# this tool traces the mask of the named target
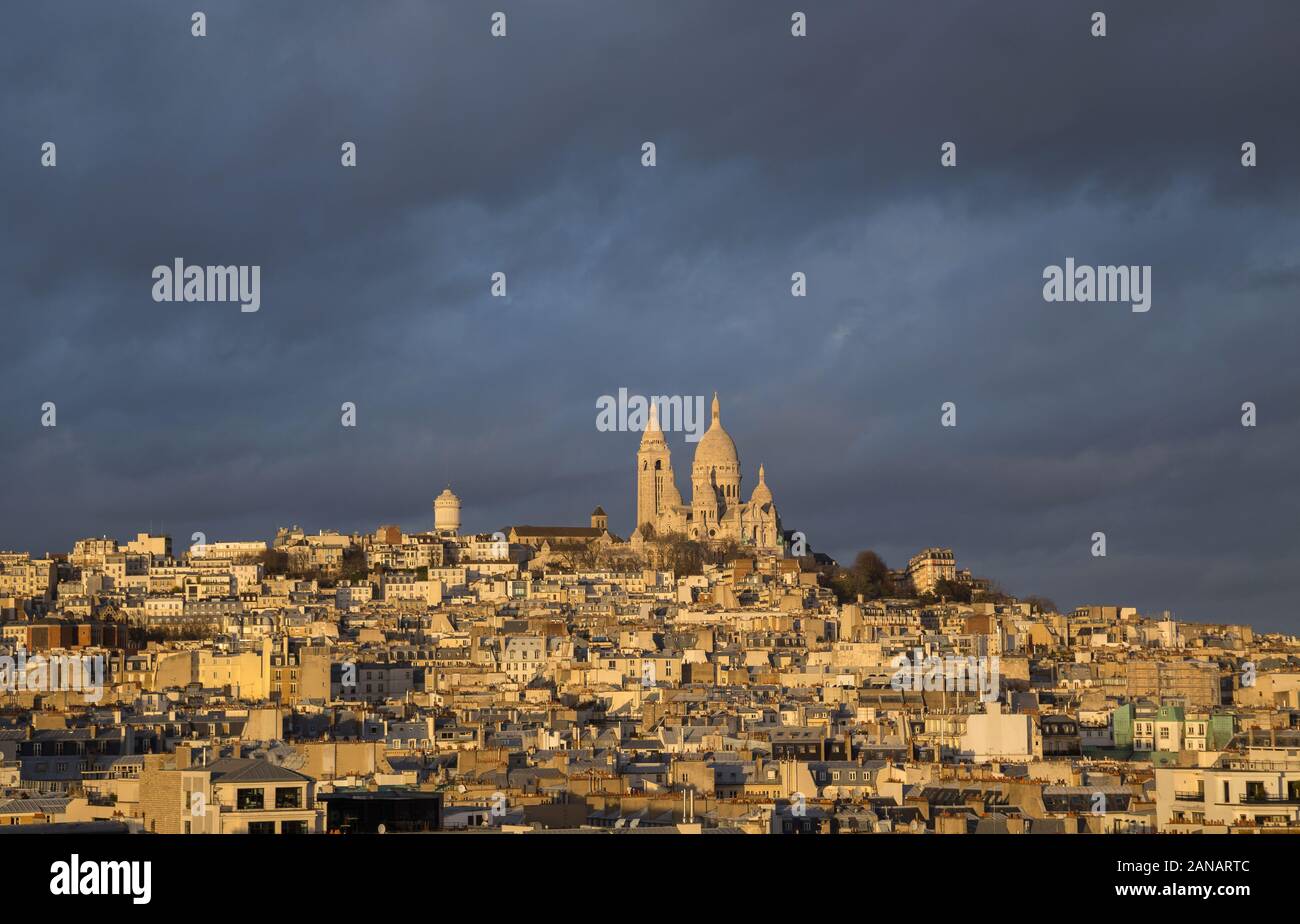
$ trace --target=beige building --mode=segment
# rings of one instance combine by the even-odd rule
[[[159,653],[151,679],[145,679],[146,689],[158,691],[174,688],[181,688],[194,683],[209,689],[230,689],[233,696],[251,700],[262,700],[269,697],[272,686],[272,660],[273,644],[270,638],[263,638],[258,648],[233,653],[204,648]]]
[[[1221,705],[1224,678],[1216,663],[1190,660],[1143,660],[1114,665],[1103,665],[1103,675],[1123,671],[1127,695],[1132,699],[1150,699],[1158,701],[1164,698],[1182,699],[1188,706],[1202,708]]]
[[[172,540],[170,536],[165,534],[156,536],[149,533],[138,533],[136,539],[126,544],[123,550],[128,553],[148,555],[152,558],[165,559],[172,557]]]
[[[47,599],[51,597],[56,585],[56,571],[53,560],[31,560],[26,554],[6,553],[0,557],[0,597],[30,597]]]
[[[954,582],[957,576],[954,553],[951,549],[939,548],[927,548],[911,558],[908,567],[908,574],[914,589],[917,594],[933,593],[939,581]]]
[[[181,746],[171,755],[147,755],[140,779],[140,808],[146,832],[165,834],[296,834],[321,833],[324,813],[315,807],[315,781],[309,777],[267,761],[230,757],[204,762],[202,750]]]
[[[1001,760],[1025,760],[1042,754],[1041,738],[1032,717],[1027,715],[1002,712],[1001,703],[991,702],[986,704],[984,713],[971,715],[966,722],[965,730],[960,739],[960,753],[977,763]]]
[[[1296,757],[1300,737],[1289,731],[1270,734],[1257,733],[1254,741],[1239,739],[1232,750],[1216,754],[1200,754],[1201,766],[1159,767],[1155,768],[1157,822],[1161,832],[1193,832],[1206,827],[1268,829],[1300,827],[1300,758]]]

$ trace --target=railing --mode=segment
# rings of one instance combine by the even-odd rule
[[[1177,792],[1174,793],[1174,799],[1177,801],[1188,801],[1201,802],[1205,800],[1205,795],[1203,791],[1197,791]]]
[[[1221,758],[1217,767],[1221,769],[1274,771],[1281,770],[1287,770],[1294,771],[1300,768],[1300,761],[1294,758],[1287,760],[1274,760],[1225,756]]]
[[[1247,793],[1239,796],[1239,804],[1285,804],[1300,805],[1300,793],[1292,793],[1283,795],[1266,793]]]

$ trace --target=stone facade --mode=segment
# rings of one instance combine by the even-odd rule
[[[731,541],[760,550],[778,552],[783,548],[782,529],[772,494],[765,481],[765,470],[760,464],[758,481],[748,501],[742,500],[740,463],[734,441],[720,423],[720,407],[716,393],[712,402],[712,423],[697,446],[691,471],[692,503],[684,504],[672,470],[671,453],[659,424],[655,405],[651,406],[650,416],[637,455],[637,534],[641,539],[676,533],[698,541],[715,542]]]

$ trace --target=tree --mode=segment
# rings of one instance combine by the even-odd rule
[[[650,558],[672,571],[677,576],[702,574],[706,565],[720,565],[739,556],[741,552],[740,544],[733,540],[706,542],[691,539],[681,533],[667,533],[648,542],[653,551]]]
[[[344,552],[339,576],[341,580],[356,581],[364,580],[368,575],[365,551],[358,547],[348,547]]]
[[[289,570],[289,557],[287,553],[280,550],[269,549],[257,554],[257,560],[263,567],[264,574],[268,576],[285,575]]]
[[[817,569],[833,590],[840,602],[852,602],[860,595],[867,600],[893,596],[897,593],[889,567],[878,554],[870,550],[865,550],[858,553],[853,562],[847,569],[830,567]]]
[[[932,595],[938,599],[962,603],[970,603],[972,599],[972,590],[971,585],[947,579],[939,579],[936,584]]]
[[[988,590],[981,592],[979,596],[979,602],[991,602],[997,604],[1002,604],[1014,602],[1014,598],[1003,590],[996,582],[991,582]]]

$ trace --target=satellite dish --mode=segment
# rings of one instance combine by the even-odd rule
[[[386,833],[386,826],[382,823],[380,823],[377,828],[377,833],[382,835]]]

